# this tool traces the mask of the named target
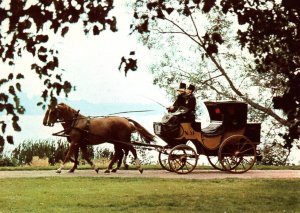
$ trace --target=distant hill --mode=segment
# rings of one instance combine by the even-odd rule
[[[144,114],[151,115],[163,114],[166,110],[161,106],[156,103],[143,104],[133,103],[118,103],[120,102],[112,103],[91,103],[87,101],[83,100],[78,101],[66,100],[59,100],[59,102],[63,102],[67,104],[73,108],[79,110],[82,114],[92,116],[103,116],[115,113],[130,111],[153,110],[148,112],[134,112],[136,113],[140,113]],[[26,110],[25,115],[42,115],[46,112],[42,108],[36,105],[41,100],[37,96],[30,98],[23,94],[20,94],[20,98]],[[124,113],[123,115],[128,113]]]

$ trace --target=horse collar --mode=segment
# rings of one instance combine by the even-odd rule
[[[90,123],[91,117],[87,117],[87,122],[86,123],[85,130],[88,132],[90,128]]]

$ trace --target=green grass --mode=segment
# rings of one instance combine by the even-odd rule
[[[0,212],[82,212],[86,213],[95,212],[273,212],[300,212],[300,181],[291,179],[286,180],[268,179],[241,180],[237,179],[211,180],[183,180],[142,178],[144,179],[132,178],[70,178],[52,177],[50,178],[40,178],[0,179]]]

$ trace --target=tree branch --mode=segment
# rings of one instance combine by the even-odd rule
[[[208,56],[208,57],[222,74],[219,76],[224,76],[225,80],[228,82],[229,86],[236,95],[255,109],[259,110],[269,115],[279,122],[281,124],[285,126],[289,126],[292,124],[278,115],[274,112],[274,111],[259,104],[250,99],[237,88],[227,74],[224,68],[222,67],[221,62],[219,63],[215,57],[210,53],[207,50],[201,41],[201,39],[198,33],[198,30],[195,23],[193,18],[191,14],[190,16],[194,27],[195,27],[196,33],[198,40],[197,40],[187,32],[180,26],[172,20],[171,20],[167,18],[164,19],[171,23],[179,29],[184,35],[188,36],[188,37],[202,48]],[[231,97],[224,93],[218,90],[211,85],[207,85],[219,94],[231,99],[236,99],[233,97]]]

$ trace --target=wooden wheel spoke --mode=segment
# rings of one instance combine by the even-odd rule
[[[188,165],[193,166],[193,164],[188,161],[186,161],[186,164],[190,164]]]
[[[240,152],[242,154],[247,152],[251,150],[253,150],[253,148],[251,147],[247,149]]]
[[[242,150],[246,145],[251,145],[248,143],[243,143],[243,146],[238,150]]]

